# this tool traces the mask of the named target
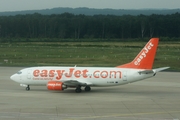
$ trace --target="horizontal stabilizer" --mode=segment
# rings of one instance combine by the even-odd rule
[[[142,74],[150,74],[155,72],[152,70],[142,70],[144,71],[140,71],[137,73]]]
[[[152,70],[156,73],[167,69],[171,67],[161,67],[163,68],[158,68]]]

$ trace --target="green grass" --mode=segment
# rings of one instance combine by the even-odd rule
[[[75,66],[73,65],[82,66],[100,66],[104,67],[115,66],[129,62],[136,56],[146,43],[147,42],[94,42],[96,43],[90,42],[79,42],[45,43],[37,43],[9,43],[0,44],[0,66],[47,66],[45,65],[52,66]],[[159,67],[170,66],[171,68],[170,70],[180,71],[180,43],[176,42],[166,43],[168,42],[160,42],[155,60],[154,64],[154,68]],[[7,63],[3,60],[8,60]]]

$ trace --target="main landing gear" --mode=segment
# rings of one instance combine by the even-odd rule
[[[28,85],[27,84],[26,91],[29,91],[30,90],[30,86]]]
[[[90,86],[86,86],[85,89],[86,93],[87,92],[91,91],[91,87]]]
[[[78,93],[82,92],[81,86],[80,85],[76,87],[75,92]],[[86,86],[84,90],[87,91],[85,92],[91,91],[91,87],[90,86]]]
[[[81,91],[81,86],[80,85],[76,87],[75,91],[76,93],[80,93],[82,90]]]

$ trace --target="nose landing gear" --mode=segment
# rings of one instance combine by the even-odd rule
[[[28,85],[27,84],[26,91],[29,91],[30,90],[30,86]]]

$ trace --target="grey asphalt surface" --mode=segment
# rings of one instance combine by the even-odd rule
[[[180,119],[180,72],[159,72],[156,76],[146,80],[133,83],[126,85],[119,86],[113,87],[103,87],[99,88],[95,87],[92,87],[92,91],[88,92],[83,91],[82,93],[75,93],[73,89],[68,89],[64,91],[48,91],[45,86],[31,86],[31,91],[26,91],[24,87],[20,87],[20,85],[10,80],[10,76],[18,71],[23,68],[17,67],[0,67],[0,120],[107,120],[111,119],[116,120],[178,120]]]

